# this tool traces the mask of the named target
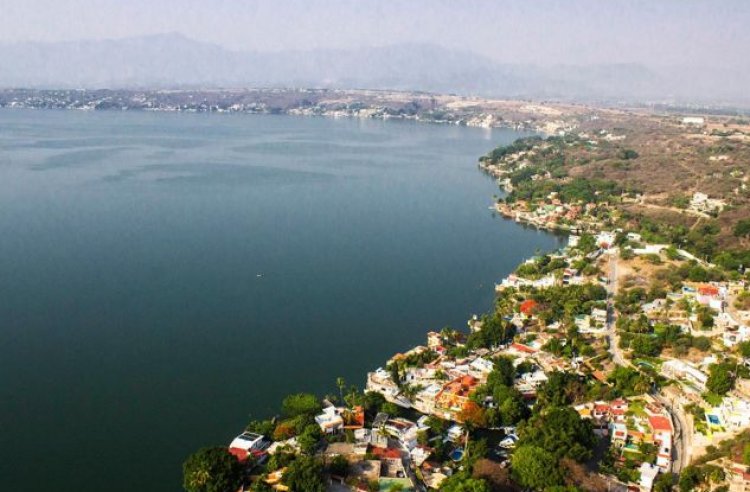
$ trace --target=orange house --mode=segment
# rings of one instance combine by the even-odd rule
[[[471,376],[467,375],[455,379],[445,384],[440,392],[436,395],[436,402],[437,406],[455,412],[460,412],[468,401],[470,393],[479,385],[479,380]]]

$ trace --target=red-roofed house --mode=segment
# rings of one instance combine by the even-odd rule
[[[470,393],[479,385],[479,380],[470,375],[466,375],[455,379],[445,384],[436,397],[436,403],[438,407],[456,413],[461,411],[468,400]]]
[[[705,296],[715,297],[719,295],[719,288],[715,286],[708,284],[703,284],[698,287],[698,294]]]
[[[514,343],[512,344],[511,344],[510,348],[522,353],[533,354],[537,352],[537,350],[533,349],[533,348],[523,344],[518,343]]]
[[[594,405],[592,415],[596,418],[602,418],[608,416],[611,410],[610,406],[607,404],[598,404],[598,403]]]
[[[537,308],[538,304],[535,300],[531,299],[525,299],[520,305],[519,309],[521,313],[529,317],[533,315]]]
[[[653,415],[648,417],[649,424],[651,428],[654,433],[661,432],[672,432],[672,427],[670,419],[664,416],[660,415]]]
[[[246,460],[250,454],[247,450],[241,448],[231,447],[228,449],[230,454],[234,455],[238,460],[238,461],[242,462]]]
[[[372,454],[380,459],[401,459],[401,451],[397,449],[393,448],[388,448],[372,447]]]

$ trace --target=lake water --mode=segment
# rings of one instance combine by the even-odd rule
[[[465,319],[492,306],[493,283],[536,250],[556,248],[560,239],[493,216],[488,208],[498,188],[476,168],[476,157],[521,135],[515,132],[410,123],[274,116],[18,111],[0,111],[0,490],[178,491],[181,487],[181,464],[186,455],[202,445],[226,445],[251,416],[268,417],[287,392],[335,393],[337,375],[362,387],[366,372],[379,366],[392,354],[423,341],[425,332],[448,325],[465,329]]]

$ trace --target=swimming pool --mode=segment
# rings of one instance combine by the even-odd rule
[[[463,448],[455,448],[450,454],[450,458],[454,461],[456,462],[461,461],[464,455],[464,451]]]

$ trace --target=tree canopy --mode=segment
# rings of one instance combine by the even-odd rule
[[[541,490],[561,484],[563,479],[557,460],[553,454],[540,447],[533,445],[525,445],[517,447],[511,458],[513,478],[521,485],[536,490]]]
[[[288,467],[283,476],[283,481],[289,488],[291,492],[324,492],[326,488],[323,478],[323,466],[319,461],[312,457],[302,455],[296,458]]]
[[[208,447],[200,449],[188,457],[183,464],[183,487],[188,492],[235,492],[242,481],[242,466],[235,457],[224,447]]]
[[[282,412],[287,417],[295,417],[301,415],[314,415],[320,412],[322,406],[319,399],[315,395],[306,393],[298,393],[287,396],[282,403]]]
[[[572,407],[554,407],[535,415],[526,423],[521,425],[519,431],[519,443],[524,445],[531,444],[542,448],[553,455],[557,459],[568,457],[580,462],[591,458],[593,449],[596,443],[596,438],[590,421],[582,418]]]

